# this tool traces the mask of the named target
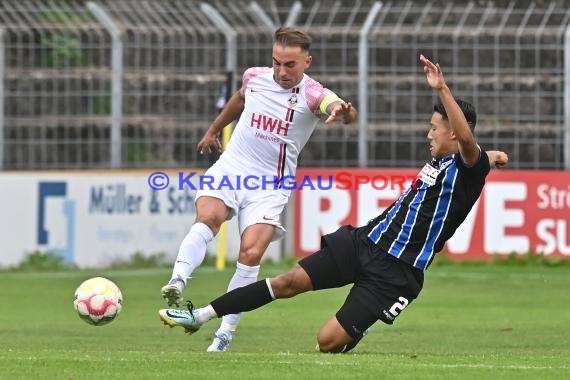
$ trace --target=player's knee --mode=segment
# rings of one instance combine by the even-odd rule
[[[326,353],[338,353],[342,352],[346,349],[348,344],[354,343],[354,338],[348,334],[338,321],[337,317],[335,316],[329,319],[320,329],[317,336],[317,340],[320,351]]]
[[[256,266],[260,264],[262,256],[263,256],[263,252],[258,249],[251,247],[252,248],[247,248],[240,250],[239,255],[238,261],[242,264],[250,266]]]
[[[217,235],[222,224],[229,216],[231,212],[230,208],[224,204],[223,200],[207,196],[205,197],[200,197],[196,203],[196,214],[195,223],[203,223],[211,229],[214,235]]]
[[[205,216],[199,216],[201,217],[197,217],[195,223],[202,223],[206,225],[212,232],[212,233],[215,237],[218,234],[221,224],[222,223],[215,219],[217,218]]]
[[[289,298],[294,296],[305,291],[310,290],[300,280],[298,273],[298,268],[296,267],[287,272],[280,275],[271,279],[271,283],[272,289],[276,298]]]
[[[319,351],[325,353],[340,353],[346,344],[342,344],[333,337],[329,335],[325,334],[324,335],[321,330],[318,335],[317,338],[318,343]]]
[[[291,273],[291,271],[289,271],[271,279],[270,281],[273,292],[276,298],[291,298],[294,294],[293,280],[294,278]]]

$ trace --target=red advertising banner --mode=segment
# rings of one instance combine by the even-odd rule
[[[487,259],[496,254],[526,253],[531,252],[553,257],[570,258],[570,172],[558,171],[522,171],[493,169],[489,175],[481,196],[466,219],[446,245],[445,250],[452,259]],[[304,256],[320,249],[320,236],[334,231],[343,224],[362,226],[387,208],[418,175],[417,170],[407,169],[299,169],[296,178],[297,184],[295,194],[295,250],[298,256]]]

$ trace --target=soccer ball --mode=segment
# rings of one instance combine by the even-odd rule
[[[118,315],[122,308],[122,294],[119,288],[111,281],[102,277],[94,277],[83,282],[77,289],[74,296],[74,307],[81,319],[92,325],[99,326],[107,324],[114,320]]]

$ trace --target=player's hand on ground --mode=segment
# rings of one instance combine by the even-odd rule
[[[333,122],[341,120],[345,123],[349,123],[352,121],[351,118],[352,104],[349,102],[345,103],[343,102],[339,102],[334,105],[329,116],[325,121],[326,124],[329,124]]]
[[[221,153],[222,149],[222,145],[219,138],[219,134],[214,134],[207,131],[200,141],[197,146],[198,152],[203,155],[210,154],[215,151]]]
[[[420,61],[424,67],[424,71],[428,84],[434,89],[441,89],[445,84],[445,83],[442,71],[438,63],[434,64],[422,54],[420,57]]]

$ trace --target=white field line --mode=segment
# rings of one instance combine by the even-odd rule
[[[378,361],[373,363],[367,362],[366,367],[374,366],[386,368],[400,368],[404,367],[415,368],[469,369],[500,370],[531,370],[535,371],[552,370],[559,370],[570,371],[570,366],[566,365],[508,365],[486,364],[456,363],[428,363],[408,362],[393,363]],[[235,354],[231,357],[225,356],[224,361],[238,364],[257,365],[263,366],[272,365],[292,365],[296,366],[300,364],[307,365],[346,367],[360,367],[364,364],[360,361],[308,360],[301,357],[305,354],[294,354],[282,353],[275,356],[295,356],[295,358],[290,360],[278,359],[257,360],[253,359],[257,354]],[[182,359],[178,357],[174,358],[163,357],[159,356],[154,358],[97,357],[89,355],[82,357],[77,357],[73,358],[73,362],[105,362],[109,361],[130,362],[185,362],[191,363],[193,360]],[[7,358],[11,361],[25,361],[32,362],[58,359],[53,354],[48,357],[34,356],[16,357],[4,354],[0,356],[0,361]],[[358,353],[350,355],[358,358]],[[246,356],[247,360],[243,361]]]
[[[399,363],[395,365],[389,363],[381,362],[374,364],[368,362],[364,365],[368,367],[372,366],[396,368],[406,367],[421,368],[443,368],[447,369],[451,368],[482,369],[490,369],[494,370],[498,369],[509,370],[570,370],[570,366],[548,366],[516,365],[504,365],[482,364],[471,364],[467,363],[461,364],[447,364],[443,363],[439,364],[415,363]],[[273,364],[296,365],[302,364],[327,366],[350,367],[360,367],[364,364],[361,362],[343,362],[341,363],[315,360],[316,361],[298,360],[257,361],[248,359],[247,364],[254,364],[262,365]],[[237,363],[241,362],[239,360],[230,360]]]

